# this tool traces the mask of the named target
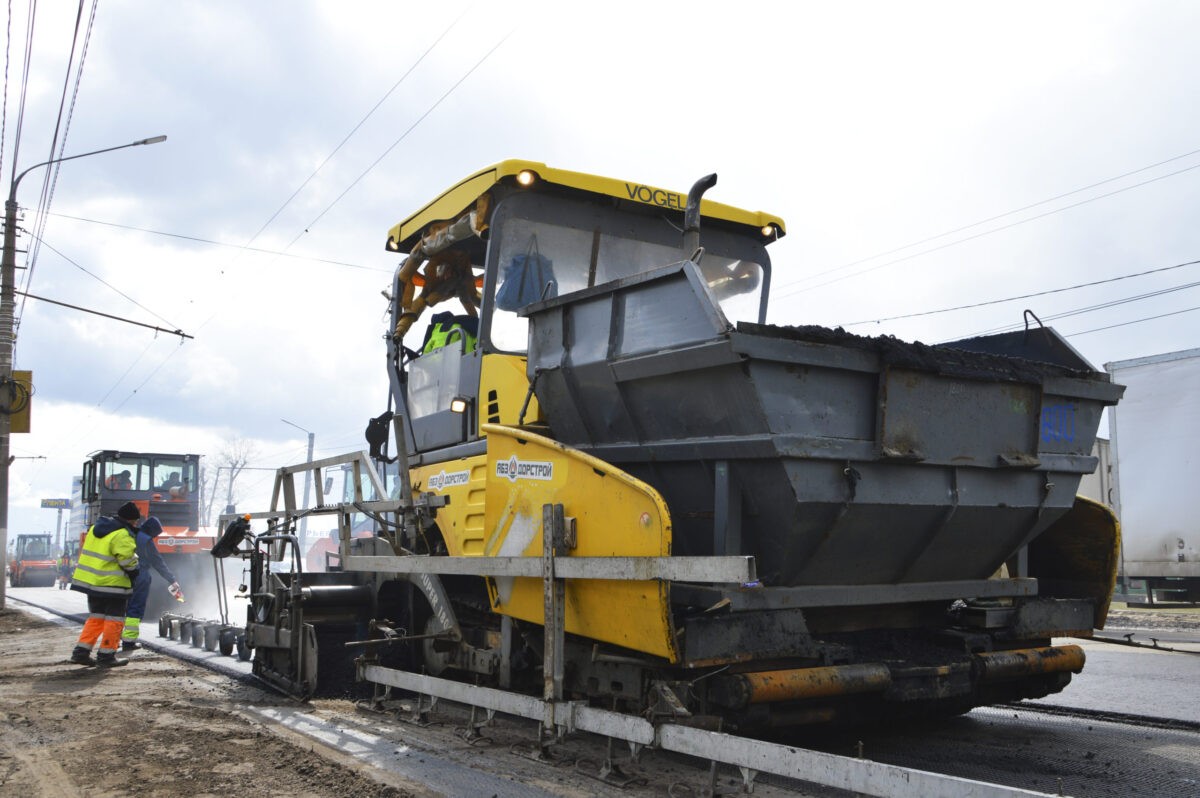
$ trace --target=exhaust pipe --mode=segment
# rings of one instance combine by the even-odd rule
[[[699,179],[690,190],[687,199],[684,221],[683,254],[686,259],[695,260],[695,256],[700,247],[700,204],[703,194],[717,183],[717,175],[713,173]]]

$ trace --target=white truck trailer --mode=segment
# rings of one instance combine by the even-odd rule
[[[1121,523],[1122,537],[1121,571],[1126,591],[1145,588],[1147,600],[1200,601],[1200,520],[1190,504],[1200,483],[1200,348],[1105,364],[1114,382],[1128,387],[1120,406],[1108,409],[1113,470],[1112,501]]]

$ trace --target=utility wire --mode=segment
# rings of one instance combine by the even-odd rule
[[[137,387],[116,406],[110,412],[115,414],[147,384],[154,378],[164,365],[180,351],[182,347],[179,346],[172,349],[168,354],[146,377]]]
[[[316,176],[393,93],[466,15],[471,7],[467,7],[428,47],[396,82],[346,135],[321,163],[262,225],[247,242],[247,247],[255,241]]]
[[[116,389],[134,369],[139,362],[144,358],[156,341],[156,339],[151,339],[139,355],[130,364],[125,371],[108,390],[96,403],[95,407],[98,409],[102,408],[103,404]]]
[[[395,89],[408,75],[428,54],[444,37],[458,22],[462,18],[461,14],[458,20],[457,18],[436,41],[426,51],[410,69],[401,78],[384,96],[359,123],[337,146],[333,151],[311,175],[302,183],[300,187],[296,189],[293,193],[284,203],[260,228],[249,240],[241,249],[248,251],[252,251],[271,252],[268,250],[258,250],[255,248],[250,247],[250,245],[274,220],[282,211],[300,192],[312,179],[320,169],[324,167],[327,162],[334,156],[349,139],[361,126],[377,109],[387,98]],[[224,246],[231,246],[236,247],[236,245],[223,244],[219,242],[204,241],[203,239],[198,239],[185,236],[172,236],[179,238],[188,238],[192,240],[201,241],[205,243],[209,243]],[[163,364],[173,356],[177,350],[173,350],[171,354],[155,369],[147,379],[147,381],[156,374]],[[361,176],[335,200],[333,204],[336,204],[358,181],[362,179],[362,176]],[[364,267],[353,264],[331,261],[325,261],[330,263],[334,263],[355,268],[367,268],[369,267]],[[119,405],[117,409],[122,406],[131,398],[133,394],[131,393],[126,399],[122,401],[121,405]],[[211,317],[202,324],[201,323],[201,328],[207,325],[215,316]],[[288,245],[287,249],[290,249],[291,245],[295,243],[295,240],[298,240],[299,236],[295,239]],[[386,270],[380,269],[369,269],[375,271],[386,271],[390,273],[390,269]],[[146,384],[146,382],[144,382],[132,393],[136,393],[138,389]],[[326,211],[322,212],[321,216],[331,208],[333,207],[332,203]],[[284,253],[272,253],[275,254],[287,254],[286,252]],[[112,225],[115,226],[120,227],[123,225]],[[391,145],[394,149],[395,144]],[[157,232],[155,231],[146,231],[149,232]],[[301,257],[299,256],[290,256],[293,257]],[[489,51],[488,55],[492,54]],[[321,260],[319,259],[311,259],[314,260]],[[374,164],[370,167],[373,168]],[[140,229],[138,228],[131,228],[134,229]],[[380,159],[382,161],[382,155]],[[170,233],[165,235],[171,235]],[[468,76],[470,73],[468,71]],[[439,99],[439,104],[441,101]],[[368,168],[368,173],[370,170]],[[428,115],[428,112],[425,114]],[[365,176],[365,172],[363,176]],[[315,219],[314,222],[315,225]]]
[[[1118,276],[1111,278],[1033,293],[927,311],[853,322],[840,325],[845,328],[860,325],[927,316],[966,309],[970,309],[1070,291],[1173,270],[1200,263],[1199,259],[1171,266]]]
[[[1200,306],[1197,306],[1181,310],[1133,320],[1116,324],[1069,334],[1065,337],[1076,337],[1096,332],[1108,330],[1140,323],[1147,321],[1169,317],[1200,310]]]
[[[453,22],[438,38],[422,55],[418,61],[414,63],[406,73],[401,78],[384,96],[376,105],[360,122],[342,142],[337,145],[333,152],[327,157],[313,174],[296,190],[293,194],[264,224],[251,238],[247,243],[245,249],[250,250],[249,244],[251,244],[258,236],[261,232],[267,228],[278,215],[294,198],[300,191],[312,178],[316,173],[316,171],[319,171],[328,161],[335,154],[358,129],[366,119],[370,117],[374,112],[387,98],[395,89],[407,76],[434,48],[445,36],[454,26],[456,26],[461,19],[468,12],[464,12],[460,17]],[[318,220],[334,206],[344,195],[365,176],[366,172],[358,178],[344,191],[335,199],[333,203],[322,212],[317,218]],[[280,255],[286,255],[288,251],[303,234],[301,233],[296,236],[285,248],[284,252],[280,253],[274,253]],[[219,315],[216,312],[202,323],[200,325],[199,329],[202,329],[208,325],[212,321]],[[368,172],[378,163],[378,159],[367,171]],[[309,228],[317,221],[315,219],[314,222],[310,223]],[[304,231],[305,233],[309,232],[307,227]],[[394,149],[395,144],[391,145]],[[382,156],[381,156],[379,160],[382,160]],[[387,270],[390,274],[390,269]],[[383,269],[378,271],[384,271]]]
[[[51,245],[47,243],[44,245],[53,252],[86,274],[110,289],[139,308],[152,315],[169,325],[174,325],[171,321],[166,319],[157,313],[143,305],[133,298],[87,269]]]
[[[864,275],[877,270],[983,237],[1103,199],[1200,168],[1200,163],[1182,169],[1074,203],[953,241],[879,264],[811,286],[794,286],[787,290],[780,291],[778,296],[788,296],[830,285],[848,279]]]
[[[40,250],[41,242],[48,222],[47,213],[53,202],[54,193],[62,165],[61,161],[53,166],[53,176],[49,183],[49,190],[36,215],[34,245],[27,254],[26,259],[27,268],[22,282],[27,291],[32,286],[32,281]],[[61,159],[64,155],[74,110],[82,80],[83,73],[99,0],[93,0],[86,31],[81,48],[65,122],[62,123],[62,135],[57,157]],[[75,48],[78,37],[84,2],[80,0],[80,4],[68,67],[68,77],[70,72],[70,65],[74,58]],[[19,330],[21,317],[24,310],[23,300],[14,320],[15,329]],[[62,121],[62,106],[60,102],[59,120]],[[67,87],[64,83],[64,102]],[[58,132],[56,123],[55,138]],[[53,146],[51,152],[53,158]]]
[[[1186,153],[1100,181],[1012,210],[898,247],[885,251],[808,276],[800,279],[813,279],[892,254],[989,223],[1028,210],[1143,172],[1195,155],[1200,153],[1200,148]]]
[[[7,7],[4,71],[3,104],[0,108],[0,175],[3,171],[3,164],[4,146],[6,142],[7,118],[7,106],[10,64],[12,23],[12,0],[8,0]]]
[[[44,220],[43,214],[48,207],[61,167],[61,163],[53,163],[65,153],[66,137],[64,133],[60,141],[60,133],[63,127],[64,114],[70,82],[71,68],[75,60],[75,52],[78,45],[84,7],[84,0],[79,0],[71,45],[58,108],[46,161],[51,168],[42,173],[41,187],[35,212],[33,225],[35,236],[41,233]],[[37,245],[36,240],[26,253],[26,268],[36,256]],[[19,326],[18,322],[14,321],[15,326]]]
[[[481,58],[402,133],[400,137],[381,154],[368,168],[353,181],[285,247],[285,251],[291,248],[302,236],[306,234],[385,158],[443,102],[507,41],[514,31],[510,30]]]
[[[29,12],[26,22],[26,43],[24,56],[22,82],[18,103],[18,109],[13,148],[10,182],[15,181],[17,164],[19,159],[19,149],[22,138],[23,120],[26,103],[29,77],[31,69],[33,34],[35,29],[37,0],[29,0]]]
[[[231,243],[187,235],[162,231],[141,227],[57,213],[50,213],[51,216],[77,221],[178,239],[222,247],[240,249],[251,252],[290,258],[368,271],[381,272],[391,274],[393,270],[389,268],[375,267],[359,264],[305,255],[288,253],[280,251]]]
[[[1200,286],[1200,281],[1196,281],[1153,291],[1145,293],[1063,311],[1042,317],[1041,321],[1051,321],[1114,307],[1121,305],[1156,297]],[[1021,329],[1025,323],[1014,323],[976,332],[966,337],[972,337]]]
[[[121,376],[114,383],[95,405],[95,410],[85,417],[81,417],[74,431],[62,440],[77,440],[94,430],[93,423],[95,411],[102,411],[102,405],[142,360],[157,341],[155,336],[147,345]],[[142,387],[182,348],[182,339],[179,346],[174,347],[168,355],[153,369],[148,377],[112,410],[107,412],[115,414]],[[66,448],[60,447],[54,454],[64,453]]]

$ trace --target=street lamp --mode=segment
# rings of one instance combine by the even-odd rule
[[[307,462],[311,463],[313,459],[315,434],[300,426],[284,419],[280,419],[281,422],[290,425],[306,433],[308,446],[307,457]],[[302,509],[307,510],[309,506],[309,496],[312,478],[312,469],[305,469],[303,504]],[[300,546],[302,555],[306,552],[307,514],[300,517],[299,534]]]
[[[9,480],[11,420],[9,410],[13,389],[12,369],[15,334],[15,289],[17,205],[16,198],[17,189],[23,177],[34,169],[58,163],[130,147],[159,143],[166,140],[165,134],[122,145],[50,160],[27,168],[13,179],[5,206],[3,248],[0,258],[0,565],[7,556]],[[5,608],[5,583],[0,580],[0,610]]]

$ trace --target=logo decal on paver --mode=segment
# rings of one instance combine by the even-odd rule
[[[526,479],[546,481],[553,479],[554,463],[546,461],[521,461],[514,455],[506,461],[500,461],[496,463],[496,477],[505,478],[514,482],[519,479]]]

